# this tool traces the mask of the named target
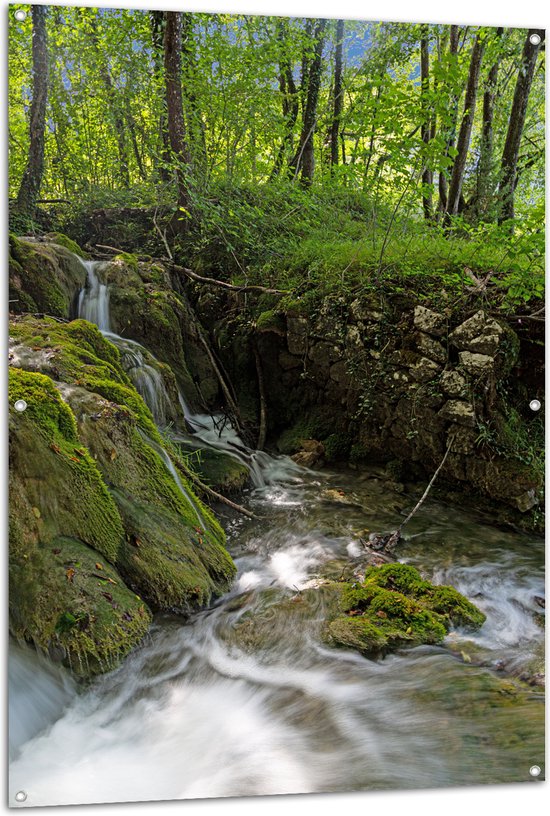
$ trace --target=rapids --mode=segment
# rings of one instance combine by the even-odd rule
[[[405,649],[381,659],[367,659],[352,651],[329,648],[322,639],[324,592],[304,593],[325,570],[338,574],[350,560],[359,565],[367,532],[389,529],[413,506],[417,496],[394,490],[378,471],[308,471],[285,458],[247,450],[230,426],[221,427],[219,418],[187,415],[188,429],[205,444],[216,446],[249,463],[253,483],[240,500],[258,516],[251,520],[220,509],[239,574],[230,592],[187,621],[158,615],[147,639],[117,670],[79,688],[65,670],[50,666],[29,648],[10,647],[10,803],[21,806],[446,786],[528,781],[530,765],[544,766],[544,706],[542,689],[512,681],[541,658],[545,635],[536,621],[544,591],[544,542],[528,535],[497,529],[487,517],[429,499],[410,523],[396,555],[436,583],[451,583],[487,613],[487,623],[474,635],[452,630],[442,645]],[[108,317],[108,294],[89,277],[88,295],[81,296],[81,316],[94,313],[87,299],[96,297],[95,314]],[[334,503],[326,489],[354,496],[351,505]],[[28,793],[24,804],[13,801],[18,790]]]

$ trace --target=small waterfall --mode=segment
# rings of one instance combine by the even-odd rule
[[[163,428],[176,417],[177,413],[168,393],[161,372],[153,366],[157,361],[152,354],[136,341],[121,337],[110,330],[109,286],[102,283],[98,271],[103,261],[81,261],[87,271],[87,280],[78,297],[78,316],[96,324],[105,337],[119,349],[123,368],[131,379],[136,389],[151,411],[157,425]],[[264,488],[269,484],[284,481],[300,481],[304,471],[286,456],[273,457],[264,452],[251,450],[242,441],[229,421],[222,415],[192,414],[182,393],[178,392],[179,403],[191,434],[207,446],[227,454],[246,466],[249,470],[252,483],[255,488]],[[177,481],[177,474],[172,463],[164,462]],[[165,451],[157,451],[164,459],[167,455]],[[177,486],[184,492],[182,486]]]
[[[78,303],[78,316],[91,322],[97,325],[101,331],[110,331],[109,291],[107,285],[102,283],[96,271],[102,262],[85,260],[79,259],[87,272],[87,278],[86,283],[80,292]]]

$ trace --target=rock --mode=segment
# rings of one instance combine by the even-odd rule
[[[485,615],[455,589],[449,586],[436,586],[424,580],[416,569],[408,565],[391,563],[378,566],[367,567],[363,583],[339,583],[332,586],[339,592],[339,615],[328,622],[325,634],[327,641],[333,645],[355,649],[363,654],[383,653],[408,645],[441,643],[452,625],[477,630],[485,620]]]
[[[332,363],[342,359],[342,350],[333,344],[325,341],[321,341],[310,347],[308,354],[309,359],[314,363],[324,368],[328,368]]]
[[[421,357],[416,364],[410,368],[410,373],[415,380],[422,383],[427,382],[435,378],[441,369],[440,365],[425,357]]]
[[[465,351],[459,352],[459,363],[469,374],[477,376],[486,376],[492,374],[494,370],[494,359],[487,355]]]
[[[475,408],[469,403],[458,400],[449,400],[437,414],[440,418],[468,427],[474,427],[476,423]]]
[[[492,356],[496,354],[505,331],[499,323],[480,310],[449,334],[449,342],[458,349]]]
[[[447,359],[447,350],[443,344],[437,340],[422,332],[418,332],[414,338],[417,349],[426,357],[438,363],[444,364]]]
[[[458,398],[464,398],[468,396],[468,382],[457,370],[447,370],[442,373],[440,383],[442,391],[448,396]]]
[[[539,502],[536,496],[534,489],[531,489],[517,497],[515,500],[518,509],[522,514],[528,511],[538,504]]]
[[[346,361],[342,360],[333,364],[330,369],[330,378],[339,384],[347,388],[351,382]]]
[[[278,362],[281,367],[284,371],[288,371],[302,366],[302,361],[299,357],[295,356],[284,350],[279,353]]]
[[[448,441],[450,441],[451,447],[451,452],[468,455],[474,452],[476,440],[476,432],[467,427],[459,427],[453,426],[449,429],[448,436]]]
[[[414,326],[422,332],[430,335],[441,336],[445,334],[447,323],[446,317],[425,307],[417,305],[414,310]]]
[[[287,340],[288,350],[291,354],[298,355],[303,355],[307,353],[308,345],[308,322],[306,318],[299,316],[295,316],[287,315]]]
[[[337,489],[326,489],[321,492],[320,497],[325,503],[354,507],[361,507],[361,505],[356,498],[348,495],[342,491]]]
[[[358,327],[353,325],[348,327],[346,333],[346,339],[345,343],[347,348],[353,351],[358,351],[363,350],[364,346],[360,331]]]
[[[298,452],[291,456],[291,459],[302,467],[311,468],[315,468],[322,467],[325,450],[323,444],[317,440],[309,439],[304,439],[300,441],[302,449]]]

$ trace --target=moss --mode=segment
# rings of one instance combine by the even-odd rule
[[[118,573],[93,550],[75,538],[59,537],[48,543],[40,542],[28,548],[27,559],[10,559],[10,630],[14,636],[32,643],[39,649],[64,662],[78,675],[87,676],[113,669],[122,658],[144,637],[151,621],[151,613],[142,600],[126,587]]]
[[[53,233],[48,233],[46,236],[51,242],[59,246],[65,247],[66,249],[82,258],[87,259],[90,257],[76,242],[63,233],[57,232]]]
[[[364,653],[387,651],[404,645],[434,644],[442,641],[451,624],[475,629],[480,627],[485,619],[485,615],[452,587],[436,586],[424,580],[416,569],[408,565],[398,564],[387,564],[379,567],[369,567],[361,584],[344,583],[335,585],[340,593],[339,608],[342,613],[328,623],[325,634],[328,640],[335,645],[355,648]]]
[[[197,449],[193,443],[177,442],[176,448],[180,455],[188,460],[187,464],[205,484],[217,491],[223,493],[235,493],[242,490],[250,478],[250,470],[246,465],[225,452],[208,448]]]
[[[274,332],[281,335],[286,335],[286,322],[283,316],[275,308],[261,313],[256,320],[256,330],[259,332]]]
[[[277,441],[277,447],[280,452],[288,455],[298,452],[302,447],[302,441],[306,439],[317,439],[328,438],[331,432],[333,424],[333,420],[323,408],[318,411],[313,411],[307,416],[297,421],[294,425],[283,432],[279,437]]]
[[[64,247],[51,244],[27,241],[11,235],[9,245],[10,310],[18,314],[28,311],[41,312],[61,317],[68,317],[71,302],[76,292],[85,284],[86,270],[79,259],[74,257],[73,253]]]
[[[327,462],[340,462],[347,459],[351,445],[351,436],[346,433],[332,433],[327,438],[322,440],[325,450],[325,457]]]
[[[48,541],[61,533],[79,538],[115,563],[123,532],[120,517],[93,458],[78,438],[75,419],[70,408],[63,402],[50,379],[46,376],[17,369],[9,369],[9,397],[11,405],[18,399],[24,399],[29,407],[22,413],[10,410],[10,442],[13,447],[10,466],[17,479],[17,488],[25,494],[37,514],[41,538]]]
[[[121,261],[130,267],[133,271],[137,272],[138,268],[138,260],[137,256],[131,253],[124,252],[115,256],[114,261]]]

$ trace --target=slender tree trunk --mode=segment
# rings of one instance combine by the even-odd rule
[[[193,34],[193,13],[182,13],[182,49],[184,92],[184,106],[186,118],[190,155],[191,154],[196,172],[200,169],[202,175],[206,175],[207,159],[206,135],[199,103],[194,86],[194,78],[198,72]]]
[[[299,98],[290,60],[287,53],[286,22],[282,19],[278,19],[276,23],[276,36],[279,47],[279,87],[281,95],[284,120],[284,128],[282,140],[276,157],[274,166],[269,179],[273,180],[279,176],[284,163],[285,156],[290,156],[292,153],[293,135],[299,112]]]
[[[334,167],[338,165],[339,161],[339,141],[340,123],[343,105],[343,85],[342,81],[343,73],[343,43],[345,31],[345,20],[338,20],[336,30],[336,42],[334,72],[334,86],[333,113],[330,137],[331,151],[331,166]]]
[[[458,116],[458,106],[459,98],[457,93],[451,93],[450,100],[451,120],[445,147],[445,159],[449,156],[450,152],[453,148],[456,136],[456,128]],[[438,209],[440,213],[446,211],[448,195],[448,188],[446,170],[440,170],[438,179],[439,201]],[[450,26],[449,45],[449,57],[454,63],[458,54],[459,36],[459,27],[455,25]]]
[[[302,131],[297,152],[293,161],[294,177],[301,173],[301,184],[306,187],[311,186],[313,180],[315,164],[314,159],[314,136],[317,114],[317,109],[322,73],[322,55],[325,37],[326,20],[317,20],[313,31],[314,45],[313,59],[309,62],[309,70],[307,74],[307,90],[303,115]]]
[[[457,143],[457,154],[453,165],[446,211],[448,216],[456,215],[459,211],[461,199],[463,181],[475,112],[479,78],[484,49],[484,40],[477,34],[471,56],[468,80],[466,90],[463,116]]]
[[[428,25],[423,25],[421,43],[421,83],[422,113],[421,138],[426,150],[432,137],[432,124],[431,105],[427,97],[430,92],[429,57],[429,29]],[[433,172],[428,165],[427,155],[425,156],[422,177],[422,201],[425,220],[432,220],[433,214]]]
[[[92,18],[91,23],[91,37],[98,59],[100,73],[106,92],[108,106],[115,132],[119,157],[118,176],[121,183],[124,187],[129,187],[130,181],[128,153],[123,109],[124,101],[121,105],[121,94],[115,86],[107,63],[104,58],[99,39],[96,19]]]
[[[149,11],[153,49],[153,56],[154,74],[160,89],[164,84],[163,64],[164,58],[164,36],[165,16],[163,11]],[[158,135],[160,147],[159,155],[156,160],[158,176],[165,182],[170,179],[170,173],[168,168],[170,161],[170,140],[167,123],[166,95],[160,94],[160,110],[158,126]]]
[[[177,200],[178,206],[188,212],[190,205],[190,199],[188,183],[188,175],[190,168],[190,159],[185,130],[183,111],[183,101],[181,77],[182,29],[182,12],[165,12],[164,55],[164,65],[168,130],[172,155],[171,159],[174,164],[177,188]],[[187,225],[185,214],[180,212],[175,220],[179,232],[185,232]]]
[[[32,5],[32,99],[30,113],[30,141],[27,162],[22,178],[16,201],[16,208],[22,213],[32,216],[38,199],[44,170],[45,128],[46,110],[48,95],[49,64],[46,25],[46,6]]]
[[[501,210],[498,221],[501,223],[514,218],[514,195],[517,182],[518,159],[520,146],[526,115],[529,96],[537,59],[545,38],[545,30],[529,29],[526,37],[509,120],[507,134],[502,156],[499,195],[501,203]],[[539,45],[533,45],[530,41],[531,35],[538,35],[540,39]]]
[[[486,215],[489,208],[491,196],[491,176],[493,169],[494,115],[500,59],[497,58],[491,67],[488,75],[483,100],[482,132],[481,136],[475,208],[478,218]],[[496,33],[498,38],[502,37],[504,29],[499,27]]]

